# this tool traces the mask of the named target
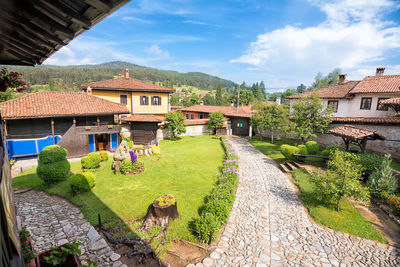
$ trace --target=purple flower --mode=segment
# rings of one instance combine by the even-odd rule
[[[135,151],[130,150],[129,152],[131,159],[132,163],[135,163],[137,161],[137,157],[135,153],[133,152]]]

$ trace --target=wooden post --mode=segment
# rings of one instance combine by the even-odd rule
[[[55,144],[55,140],[54,127],[54,121],[52,117],[51,122],[51,127],[53,142],[53,146]]]
[[[4,128],[4,134],[7,138],[8,133],[7,135],[7,125],[6,120],[3,120],[4,124],[3,122]]]
[[[365,151],[367,142],[367,138],[363,138],[360,144],[361,153],[364,153]]]

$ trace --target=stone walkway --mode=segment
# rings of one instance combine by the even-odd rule
[[[66,200],[56,196],[51,196],[43,192],[31,190],[30,191],[15,194],[15,201],[17,213],[21,220],[21,225],[28,225],[28,228],[31,233],[32,243],[35,252],[41,252],[49,249],[52,247],[64,244],[76,240],[82,242],[81,250],[82,254],[79,258],[83,260],[89,258],[97,262],[99,266],[128,267],[119,261],[120,255],[113,252],[106,242],[89,222],[85,220],[78,207],[74,206]]]
[[[228,222],[216,249],[210,256],[195,266],[325,266],[400,266],[400,250],[383,244],[353,236],[311,223],[303,206],[295,192],[294,187],[287,177],[280,171],[274,162],[265,156],[244,139],[230,138],[233,147],[239,156],[240,174],[240,182],[237,190],[236,199]]]

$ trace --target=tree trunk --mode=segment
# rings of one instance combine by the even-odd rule
[[[147,232],[151,229],[154,225],[155,224],[162,227],[162,228],[166,228],[168,226],[169,218],[174,219],[179,218],[179,214],[177,208],[177,204],[175,200],[175,203],[170,205],[160,206],[156,200],[154,200],[153,204],[149,207],[147,215],[144,217],[144,221],[143,223],[138,230],[140,231]]]
[[[274,141],[274,136],[275,135],[271,134],[271,142],[273,145]]]
[[[341,211],[340,210],[340,201],[341,197],[340,195],[337,199],[337,212]]]

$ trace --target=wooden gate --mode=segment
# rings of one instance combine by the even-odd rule
[[[233,135],[244,136],[248,136],[249,134],[249,120],[248,118],[232,117],[231,120],[232,133]]]
[[[143,122],[133,122],[131,125],[131,133],[132,139],[135,145],[137,144],[142,145],[146,145],[151,144],[156,142],[157,123]]]

